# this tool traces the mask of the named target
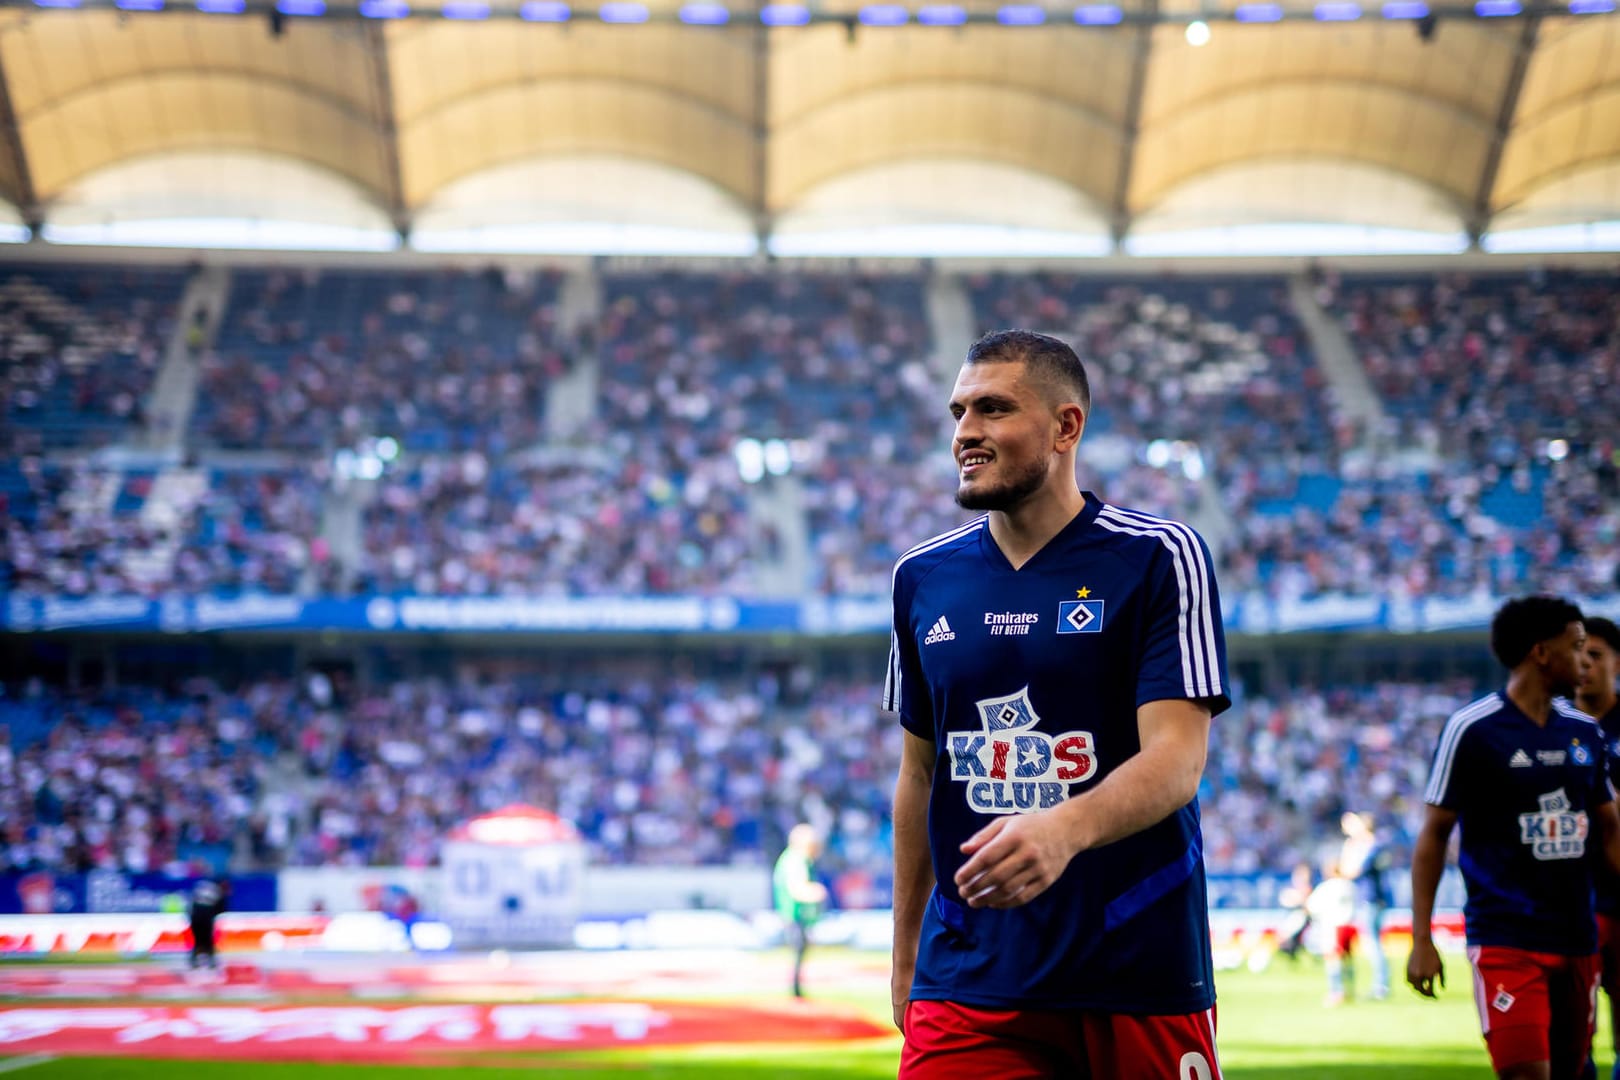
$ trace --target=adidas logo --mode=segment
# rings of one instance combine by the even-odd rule
[[[1509,760],[1509,766],[1513,768],[1527,767],[1531,767],[1533,762],[1523,749],[1520,749],[1515,751]]]
[[[924,645],[931,645],[942,642],[955,640],[956,635],[949,625],[943,614],[933,625],[924,639]]]

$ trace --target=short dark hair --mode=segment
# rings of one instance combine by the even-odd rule
[[[1589,637],[1593,637],[1603,640],[1611,649],[1620,655],[1620,628],[1613,620],[1599,616],[1589,616],[1584,619],[1585,628]]]
[[[1561,636],[1571,622],[1585,622],[1579,607],[1562,597],[1547,595],[1532,595],[1511,600],[1504,604],[1493,617],[1490,629],[1490,642],[1493,655],[1509,670],[1521,664],[1536,645]]]
[[[969,348],[965,363],[971,365],[983,363],[1020,362],[1060,400],[1078,403],[1088,418],[1091,412],[1091,401],[1089,381],[1084,365],[1072,347],[1058,338],[1025,329],[1007,329],[986,333]]]

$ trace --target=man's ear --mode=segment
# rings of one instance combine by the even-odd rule
[[[1058,405],[1058,414],[1059,428],[1056,445],[1059,452],[1066,452],[1078,444],[1082,436],[1087,418],[1085,412],[1077,403],[1066,402]]]

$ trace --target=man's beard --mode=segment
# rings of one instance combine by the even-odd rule
[[[1030,462],[1023,470],[1013,474],[998,486],[967,491],[960,485],[955,494],[955,501],[961,508],[969,510],[1007,511],[1015,508],[1043,487],[1047,474],[1045,462]]]

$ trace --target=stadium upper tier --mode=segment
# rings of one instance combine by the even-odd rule
[[[1115,432],[1140,443],[1162,438],[1198,443],[1217,466],[1279,453],[1314,454],[1330,462],[1357,439],[1348,422],[1337,418],[1307,340],[1291,308],[1283,278],[1237,278],[1196,281],[1155,280],[1127,285],[1095,277],[1023,274],[990,276],[970,282],[979,331],[1010,326],[1049,329],[1071,342],[1087,361],[1097,407],[1087,432]]]
[[[907,273],[864,277],[790,272],[607,274],[591,284],[477,271],[237,271],[216,341],[183,326],[164,341],[158,312],[175,310],[185,281],[100,268],[75,276],[18,269],[7,287],[42,312],[72,296],[97,296],[93,326],[119,326],[142,347],[150,399],[196,376],[182,456],[83,456],[103,440],[106,394],[60,395],[51,426],[32,420],[40,379],[75,359],[104,383],[123,385],[133,364],[117,350],[83,355],[70,337],[33,334],[31,359],[11,362],[0,483],[0,584],[14,595],[70,597],[226,593],[470,596],[883,596],[899,553],[958,522],[945,402],[964,343],[939,340],[1020,322],[1074,341],[1092,368],[1095,410],[1082,451],[1082,481],[1109,500],[1192,521],[1220,553],[1223,593],[1281,601],[1329,595],[1417,598],[1546,589],[1607,596],[1620,587],[1617,441],[1604,419],[1619,405],[1620,291],[1612,274],[1319,280],[1309,301],[1279,277],[1113,282],[1074,276],[1002,274],[950,282]],[[1299,303],[1347,329],[1335,369],[1305,326]],[[1371,405],[1348,407],[1345,372],[1363,372]],[[152,419],[121,429],[126,445],[161,437]],[[178,415],[172,393],[152,417]],[[955,302],[966,328],[941,316]]]
[[[521,279],[501,274],[354,272],[321,275],[280,270],[237,272],[215,352],[203,362],[202,392],[193,419],[194,443],[204,446],[321,451],[376,433],[394,433],[408,451],[443,452],[478,448],[500,453],[539,441],[545,386],[570,366],[569,344],[560,342],[555,322],[555,281],[549,274]]]
[[[140,430],[142,406],[158,368],[186,273],[174,268],[76,267],[30,267],[24,272],[0,270],[0,348],[3,352],[4,376],[0,380],[0,448],[8,459],[29,451],[100,446],[130,436]]]

